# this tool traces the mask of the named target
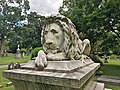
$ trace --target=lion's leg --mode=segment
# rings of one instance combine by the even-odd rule
[[[91,49],[90,41],[87,39],[85,39],[82,44],[83,45],[82,52],[84,54],[88,56],[89,56]]]
[[[35,64],[37,69],[39,70],[43,70],[47,65],[47,60],[46,55],[43,50],[40,50],[38,53],[38,55],[35,60]]]

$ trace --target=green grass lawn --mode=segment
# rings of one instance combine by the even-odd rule
[[[8,65],[10,61],[13,61],[13,63],[19,62],[20,63],[24,63],[28,61],[29,59],[30,61],[30,56],[26,56],[23,58],[19,59],[15,59],[15,54],[10,53],[8,57],[0,57],[0,65]]]
[[[119,76],[120,78],[120,60],[108,60],[108,63],[104,63],[104,64],[105,65],[101,66],[101,70],[103,71],[104,75],[113,76]],[[102,61],[103,63],[103,60]]]
[[[120,90],[120,86],[114,86],[109,84],[105,84],[105,88],[108,88],[114,90]]]
[[[14,90],[14,86],[13,85],[8,87],[6,87],[6,84],[9,82],[11,82],[7,79],[2,77],[2,71],[7,69],[5,68],[0,68],[0,85],[3,85],[3,89],[2,87],[0,90]]]
[[[20,63],[24,63],[28,61],[29,59],[30,61],[30,56],[27,56],[23,58],[19,59],[15,59],[15,54],[10,53],[8,57],[0,57],[0,65],[8,65],[10,61],[13,61],[13,63],[19,62]],[[3,77],[2,76],[2,71],[7,69],[5,68],[0,68],[0,85],[3,85],[3,89],[2,87],[0,90],[14,90],[14,86],[12,86],[6,87],[6,84],[11,81],[9,81],[9,80]]]
[[[103,66],[101,66],[100,70],[102,70],[104,75],[111,76],[115,76],[120,77],[120,60],[108,60],[108,63],[103,63]],[[105,87],[108,88],[112,89],[113,90],[120,90],[120,86],[114,86],[110,84],[106,84],[105,82]],[[104,62],[103,58],[102,61],[103,62]],[[95,79],[97,78],[99,77],[95,77]]]

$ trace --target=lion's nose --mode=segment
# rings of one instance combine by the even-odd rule
[[[52,43],[52,41],[47,41],[46,43],[47,45],[51,45]]]
[[[53,43],[51,42],[46,43],[49,45],[50,45]]]

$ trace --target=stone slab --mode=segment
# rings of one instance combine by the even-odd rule
[[[58,72],[73,72],[79,69],[87,66],[93,63],[94,62],[90,60],[85,63],[83,63],[83,62],[79,60],[74,60],[76,61],[48,61],[48,66],[43,70],[45,71]],[[23,69],[28,69],[35,70],[36,66],[35,68],[35,61],[34,62],[33,60],[28,62],[24,65],[20,67]]]
[[[104,75],[100,77],[99,77],[97,81],[100,82],[109,83],[115,85],[120,86],[120,77],[108,76],[104,76]]]
[[[63,89],[59,89],[63,87],[67,88],[64,90],[75,90],[73,89],[77,90],[79,89],[80,90],[81,87],[89,80],[91,76],[93,76],[96,71],[100,66],[100,64],[98,63],[95,63],[91,64],[85,67],[71,73],[72,72],[67,73],[69,72],[64,73],[62,72],[56,72],[42,71],[28,70],[22,69],[6,70],[3,72],[3,76],[7,78],[12,81],[13,85],[18,89],[15,90],[33,90],[29,88],[31,86],[27,87],[23,85],[22,84],[22,83],[27,84],[31,84],[36,86],[34,87],[41,85],[45,87],[54,86],[53,88],[57,87],[55,86],[59,87],[59,88],[54,90],[61,90]],[[51,89],[41,89],[44,90],[53,90]],[[22,87],[22,89],[20,89],[18,88]],[[36,89],[34,90],[38,90],[40,89]],[[72,89],[70,89],[71,87]]]
[[[104,83],[98,83],[97,81],[96,86],[94,90],[104,90]]]
[[[13,85],[12,82],[8,82],[6,85],[6,87]]]
[[[60,72],[73,72],[79,69],[87,66],[93,63],[93,61],[89,62],[91,61],[84,63],[81,62],[83,61],[77,60],[75,61],[48,61],[48,65],[44,70],[46,71],[50,71],[55,72],[53,71]]]
[[[111,89],[105,88],[105,90],[113,90]]]
[[[105,90],[104,85],[104,83],[102,83],[90,81],[87,86],[86,86],[84,90]]]
[[[88,83],[89,84],[85,86],[84,90],[94,90],[96,86],[96,82],[91,81]]]
[[[35,61],[33,60],[31,60],[29,61],[22,66],[21,65],[21,69],[26,69],[35,70]]]

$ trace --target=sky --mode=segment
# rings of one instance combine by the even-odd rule
[[[52,14],[57,14],[58,12],[59,7],[62,5],[63,0],[29,0],[30,4],[30,11],[35,11],[39,13],[41,15],[48,16]]]

